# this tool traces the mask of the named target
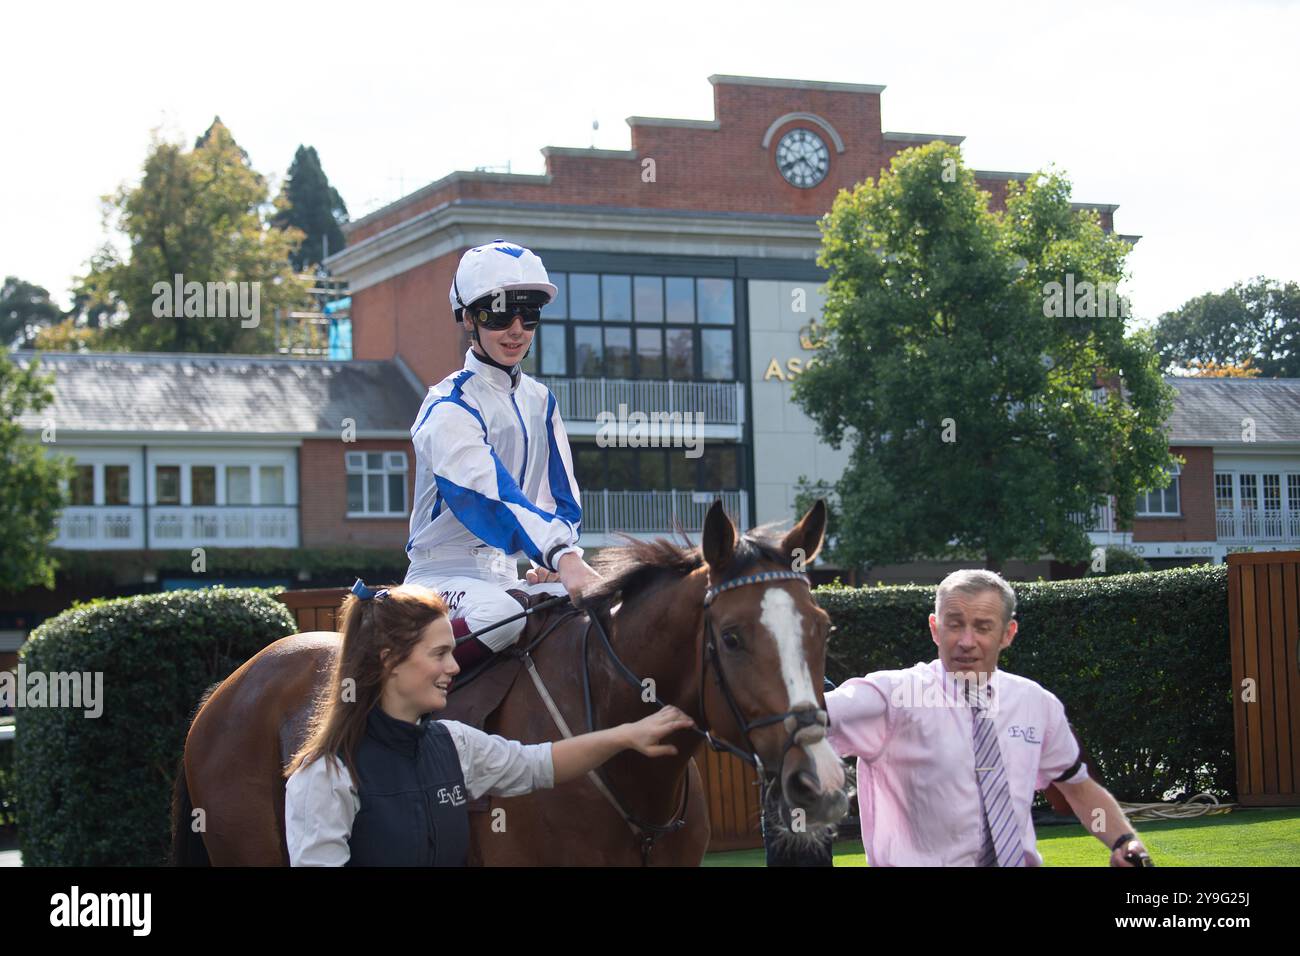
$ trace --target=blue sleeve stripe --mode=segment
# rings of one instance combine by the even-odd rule
[[[463,384],[475,373],[471,370],[466,369],[454,380],[452,390],[449,395],[434,400],[430,405],[412,433],[412,439],[428,419],[435,407],[444,402],[449,401],[459,405],[467,410],[476,418],[486,434],[486,426],[479,412],[467,403],[462,396]]]
[[[546,414],[548,449],[548,478],[552,495],[556,502],[558,516],[568,522],[574,529],[575,533],[580,532],[581,520],[581,509],[574,496],[555,435],[553,421],[556,405],[554,395],[548,390],[548,398]]]
[[[439,491],[461,523],[484,542],[509,554],[522,552],[539,564],[544,564],[541,551],[524,530],[517,517],[503,501],[495,501],[470,489],[462,487],[440,476],[435,476]],[[501,463],[497,460],[498,475],[510,480]]]

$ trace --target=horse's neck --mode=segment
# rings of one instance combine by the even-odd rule
[[[703,613],[688,602],[654,601],[653,608],[639,611],[636,619],[615,617],[610,635],[613,648],[626,667],[642,682],[653,680],[653,693],[664,703],[676,705],[699,724],[700,630]],[[613,789],[635,814],[660,823],[675,811],[684,774],[700,739],[693,731],[680,732],[668,739],[678,747],[678,754],[648,760],[633,752],[626,752],[605,764],[605,773]],[[648,693],[633,686],[610,660],[599,635],[592,633],[588,650],[594,713],[598,727],[606,728],[642,719],[652,713],[652,706],[643,699]]]

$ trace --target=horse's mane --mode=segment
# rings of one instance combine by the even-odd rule
[[[630,605],[664,585],[680,580],[704,565],[704,559],[701,547],[693,545],[677,521],[673,532],[680,540],[660,537],[649,540],[640,540],[620,533],[626,544],[603,550],[592,564],[605,580],[584,591],[583,604],[607,612],[611,606],[621,600],[623,604]],[[742,575],[762,561],[786,564],[790,559],[780,547],[773,530],[780,522],[773,522],[738,537],[731,560],[722,573],[724,578]]]

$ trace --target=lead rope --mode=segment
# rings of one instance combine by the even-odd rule
[[[685,824],[684,812],[689,788],[689,767],[685,776],[681,802],[672,823],[661,826],[640,824],[627,812],[594,769],[585,775],[620,815],[640,844],[644,866],[648,865],[650,852],[656,839],[665,833],[675,832]],[[525,667],[540,697],[557,727],[565,739],[572,739],[574,735],[550,694],[535,666],[532,656],[525,651],[522,656]]]

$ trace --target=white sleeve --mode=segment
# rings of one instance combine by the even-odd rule
[[[286,839],[291,866],[343,866],[350,858],[349,842],[352,825],[359,808],[359,799],[346,766],[334,758],[317,759],[297,770],[287,780],[285,817]]]
[[[547,437],[547,480],[546,485],[550,498],[555,504],[555,513],[569,524],[574,532],[571,543],[552,549],[546,556],[553,567],[558,567],[559,559],[565,554],[572,552],[582,557],[585,551],[576,544],[580,535],[582,517],[581,500],[572,461],[572,453],[566,430],[553,394],[547,389],[546,433]]]
[[[529,500],[490,444],[481,413],[462,398],[436,400],[412,436],[420,466],[431,469],[438,492],[459,521],[480,540],[509,554],[521,553],[550,570],[555,570],[554,561],[561,549],[572,549],[579,537],[574,524],[555,511],[547,511]]]
[[[457,750],[469,798],[473,800],[485,795],[514,796],[554,786],[554,769],[550,742],[530,745],[489,734],[457,721],[440,721],[448,731]]]

